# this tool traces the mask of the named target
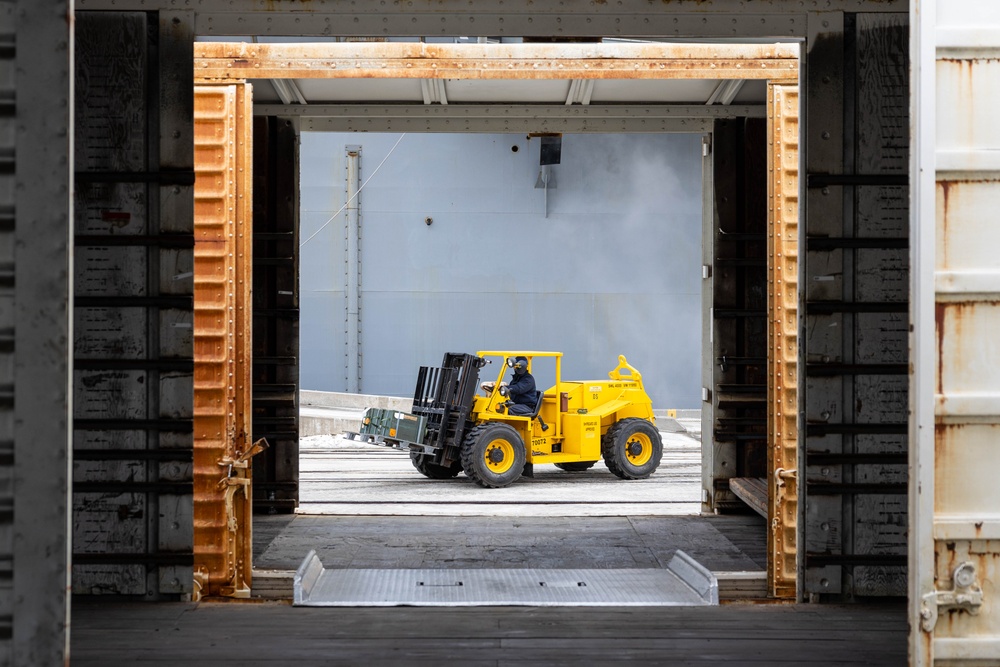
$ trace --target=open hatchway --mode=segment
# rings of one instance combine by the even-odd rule
[[[53,653],[67,633],[66,572],[70,564],[76,590],[155,598],[191,594],[193,561],[191,392],[195,383],[190,329],[193,287],[191,42],[196,34],[294,35],[463,34],[473,22],[482,34],[559,34],[712,37],[793,35],[807,39],[805,165],[816,178],[806,201],[806,230],[835,240],[820,242],[815,260],[846,264],[875,250],[871,226],[857,226],[846,217],[859,199],[906,203],[902,172],[883,160],[889,151],[857,152],[881,142],[846,136],[853,103],[844,92],[873,92],[879,116],[890,93],[906,87],[906,75],[880,90],[851,83],[843,54],[873,22],[906,12],[908,3],[888,1],[762,2],[753,16],[741,0],[663,3],[531,3],[531,11],[505,15],[509,2],[380,4],[142,0],[78,0],[75,21],[25,0],[6,8],[17,27],[17,46],[35,41],[55,44],[53,51],[5,48],[1,57],[10,80],[16,68],[16,99],[6,99],[8,183],[15,181],[4,196],[7,248],[17,248],[17,281],[6,280],[4,294],[16,296],[16,318],[8,312],[9,385],[16,381],[15,400],[5,402],[8,427],[2,468],[17,481],[4,496],[12,526],[4,553],[13,573],[14,645],[25,649],[23,624],[50,630]],[[798,401],[816,425],[813,473],[821,474],[816,516],[802,529],[818,537],[799,558],[820,577],[803,582],[818,593],[826,578],[850,597],[860,580],[847,576],[858,567],[870,568],[864,582],[878,586],[888,565],[899,580],[904,517],[887,501],[882,470],[905,480],[900,459],[908,438],[879,429],[898,429],[898,415],[876,419],[854,400],[855,389],[875,389],[905,408],[905,399],[884,378],[898,373],[903,343],[892,327],[872,330],[880,344],[858,348],[851,337],[882,313],[861,312],[900,301],[896,291],[883,301],[865,288],[889,286],[855,261],[844,275],[869,277],[860,288],[837,282],[837,270],[815,273],[818,299],[838,302],[816,315],[804,352],[815,344],[820,382],[808,385]],[[914,587],[913,599],[945,607],[948,575]],[[84,21],[120,17],[141,19],[137,28],[95,37]],[[906,67],[905,37],[885,57],[858,60],[887,74]],[[990,3],[953,3],[965,22]],[[933,415],[933,382],[921,383],[919,401]],[[913,12],[925,22],[922,34],[934,40],[933,13]],[[881,243],[899,244],[902,238],[879,229]],[[15,134],[14,177],[10,176],[11,134]],[[922,343],[932,319],[912,335]],[[933,131],[923,135],[925,150],[934,144]],[[925,287],[933,267],[921,264]],[[940,33],[955,41],[971,32]],[[72,526],[67,521],[64,501],[72,504]],[[907,146],[906,136],[881,145]],[[925,197],[919,216],[932,215]],[[896,526],[895,542],[880,541]],[[934,246],[921,234],[912,244]],[[955,533],[931,536],[945,543]]]
[[[784,328],[772,333],[770,344],[790,353],[780,364],[788,377],[794,378],[796,326],[796,258],[798,202],[797,48],[791,45],[596,45],[477,45],[459,49],[409,44],[289,45],[206,44],[198,44],[195,66],[199,95],[210,95],[212,90],[249,88],[244,76],[284,79],[388,79],[472,82],[502,85],[517,82],[558,81],[570,86],[570,92],[589,82],[679,81],[686,84],[708,83],[711,97],[724,96],[730,103],[740,87],[731,82],[748,80],[764,83],[762,104],[750,109],[716,107],[616,108],[611,124],[627,125],[640,132],[685,131],[699,130],[705,134],[703,153],[710,163],[714,123],[733,122],[741,111],[765,127],[764,116],[767,112],[771,134],[765,151],[762,131],[751,150],[735,141],[726,149],[738,153],[757,154],[765,164],[770,158],[770,236],[776,248],[770,283],[778,286],[776,297],[791,317]],[[564,112],[540,124],[538,107],[525,107],[516,119],[504,118],[503,130],[524,132],[561,130],[568,123]],[[792,427],[776,430],[772,436],[785,444],[759,452],[779,452],[778,467],[795,465],[795,415],[782,417],[778,410],[778,418],[790,419]],[[794,538],[776,541],[787,553],[769,562],[782,562],[776,571],[785,582],[777,596],[794,594],[794,551]],[[591,107],[576,124],[583,132],[606,131],[608,107]],[[785,517],[791,535],[795,535],[795,492],[777,498],[777,511]],[[366,107],[361,114],[367,130],[374,129],[372,121],[391,124],[399,110],[386,111],[383,119]],[[226,113],[199,114],[196,104],[196,123],[218,122]],[[709,242],[706,266],[702,278],[710,278],[714,244]],[[227,276],[234,269],[221,265],[214,273]],[[337,121],[344,109],[334,109],[329,116]],[[713,503],[714,487],[705,496],[706,503]],[[221,261],[239,254],[216,253]],[[434,117],[423,118],[424,132]],[[231,560],[246,563],[247,559],[236,554]],[[707,321],[704,328],[711,332],[715,322]],[[445,128],[454,118],[444,117]],[[653,121],[641,115],[655,113]],[[408,127],[410,121],[394,119]],[[765,309],[757,317],[766,318]]]
[[[185,234],[185,198],[192,195],[185,167],[193,162],[182,146],[190,136],[191,100],[182,89],[192,65],[188,49],[194,32],[205,34],[210,23],[224,19],[221,15],[199,16],[197,29],[192,13],[163,11],[158,14],[135,13],[128,19],[154,20],[152,25],[111,33],[129,36],[121,40],[106,40],[108,44],[155,43],[156,49],[114,54],[116,63],[138,63],[134,70],[116,68],[101,90],[111,93],[134,76],[148,96],[148,108],[158,108],[158,115],[150,113],[142,140],[111,169],[103,169],[100,161],[80,165],[78,178],[105,185],[80,194],[81,209],[96,215],[91,226],[77,229],[80,275],[96,280],[77,281],[77,357],[81,396],[94,396],[104,388],[113,396],[124,389],[123,380],[137,376],[136,386],[148,381],[146,393],[127,391],[134,404],[79,402],[75,421],[77,461],[82,463],[74,492],[78,553],[74,557],[74,582],[86,590],[105,586],[108,591],[153,596],[186,593],[189,579],[183,573],[202,557],[192,556],[186,545],[193,543],[183,520],[193,504],[189,480],[185,492],[185,442],[195,429],[184,409],[186,382],[191,379],[190,354],[185,355],[185,340],[174,340],[184,329],[186,309],[192,304],[184,275],[190,276],[190,229]],[[897,370],[878,361],[901,350],[892,327],[878,327],[882,312],[871,312],[898,298],[896,293],[879,302],[864,290],[879,280],[866,280],[860,289],[838,282],[836,268],[820,271],[824,264],[837,265],[878,252],[901,239],[879,230],[886,238],[880,241],[845,221],[845,211],[853,211],[856,192],[871,211],[871,200],[899,202],[901,187],[885,169],[878,155],[860,158],[840,154],[844,144],[878,146],[869,140],[840,141],[855,100],[844,98],[844,90],[867,91],[855,66],[856,86],[840,86],[847,69],[844,54],[863,35],[892,39],[901,32],[890,3],[872,3],[864,19],[848,13],[847,4],[835,5],[833,15],[791,15],[787,34],[807,37],[810,45],[808,76],[813,122],[801,133],[816,160],[806,163],[817,178],[810,178],[809,201],[817,235],[830,238],[816,243],[815,279],[807,282],[820,303],[812,316],[818,326],[807,328],[818,354],[814,374],[823,380],[811,386],[797,375],[789,386],[805,386],[803,395],[782,398],[783,404],[790,400],[814,423],[815,453],[827,458],[815,459],[812,470],[825,485],[815,487],[818,513],[798,530],[814,537],[796,556],[800,565],[818,576],[799,579],[800,593],[824,593],[832,582],[850,596],[855,587],[850,575],[852,568],[888,565],[897,569],[899,545],[878,543],[882,528],[900,524],[897,514],[881,515],[869,501],[884,507],[886,487],[863,479],[897,463],[898,455],[884,447],[888,419],[872,421],[870,413],[862,412],[857,424],[835,420],[856,389],[887,387],[896,404],[900,395],[883,380]],[[642,35],[688,34],[727,37],[734,28],[720,23],[723,9],[714,4],[707,22],[687,16],[681,21],[695,21],[667,31],[663,17],[649,15],[650,27],[637,30]],[[123,224],[122,201],[145,204],[140,192],[151,192],[160,198],[148,200],[150,227]],[[81,29],[78,42],[91,60],[81,68],[87,76],[98,70],[107,54],[94,45],[102,41]],[[201,491],[214,492],[224,455],[210,454],[199,463]],[[859,363],[841,363],[854,342],[853,332],[868,330],[872,320],[881,339],[849,354],[862,353]],[[756,470],[708,471],[707,503],[727,490],[715,482]],[[896,59],[886,71],[866,69],[864,74],[898,94],[899,83],[890,80],[905,63]],[[101,114],[131,110],[84,104],[78,109],[83,117],[99,122]],[[119,269],[137,257],[148,282],[137,294],[133,273]],[[376,122],[381,109],[348,109],[350,117]],[[750,34],[760,36],[781,33],[766,16]],[[794,489],[796,465],[783,466],[785,489]],[[82,144],[78,155],[100,156],[100,141]],[[286,107],[276,124],[287,127],[301,113]],[[757,438],[760,423],[728,422]],[[892,143],[891,128],[905,127],[905,123],[872,125]],[[80,91],[98,92],[97,79],[91,77],[77,86]],[[137,504],[104,502],[100,493],[126,499],[138,497]],[[733,462],[726,449],[720,449],[713,469]],[[123,336],[114,337],[103,324],[115,317]],[[135,449],[125,439],[136,432],[146,439],[144,445]],[[131,300],[124,305],[106,300],[116,289]],[[225,539],[206,545],[197,539],[197,550],[218,550]],[[241,461],[229,456],[237,480],[244,474]],[[423,121],[441,112],[437,106],[418,112]],[[291,17],[273,14],[289,35]],[[281,484],[288,484],[287,493],[294,493],[295,483],[277,480],[274,489],[276,497]],[[120,13],[94,12],[91,17],[121,19]],[[225,496],[211,510],[225,518]],[[119,342],[122,337],[138,344],[99,346],[102,341]],[[886,63],[884,59],[858,57],[854,63]],[[141,155],[148,148],[147,162],[134,165],[130,158]],[[416,27],[429,30],[427,17],[415,17]],[[717,394],[714,380],[705,384],[711,401]],[[118,238],[108,239],[107,227],[122,231]],[[849,470],[863,473],[857,480],[842,477]],[[865,528],[858,536],[843,527],[857,525]],[[727,370],[741,368],[727,353]],[[125,474],[134,469],[147,477],[132,478]],[[139,126],[142,113],[127,116]],[[386,123],[413,122],[393,116]],[[874,535],[877,548],[865,550]],[[235,525],[223,518],[215,526]],[[455,122],[456,116],[445,116],[441,122]],[[101,269],[110,258],[113,271]],[[106,206],[97,198],[110,193]],[[714,267],[713,281],[718,281],[721,273]],[[261,17],[247,25],[261,27]],[[522,26],[526,35],[538,30]],[[111,523],[128,530],[110,530]],[[757,354],[747,347],[745,358]],[[798,498],[809,495],[800,487]],[[194,526],[209,525],[199,518]],[[209,536],[225,531],[215,527]],[[160,281],[176,265],[177,271]],[[856,510],[862,522],[851,518]],[[849,323],[852,334],[842,333]],[[596,26],[579,34],[592,34]],[[541,24],[555,19],[549,14]],[[199,496],[197,507],[206,507]],[[881,577],[866,579],[877,584]],[[267,502],[268,493],[257,496]],[[740,381],[754,384],[748,376]]]

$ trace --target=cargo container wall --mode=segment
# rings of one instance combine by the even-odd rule
[[[996,484],[1000,466],[1000,344],[996,343],[1000,319],[1000,235],[995,216],[1000,192],[1000,135],[994,108],[1000,92],[1000,5],[982,0],[920,1],[913,6],[915,67],[914,90],[916,151],[911,171],[916,179],[913,216],[915,277],[911,383],[911,433],[916,442],[910,461],[913,479],[910,491],[910,577],[911,661],[913,665],[994,664],[1000,653],[1000,485]]]
[[[193,373],[192,312],[193,303],[191,214],[193,193],[192,100],[191,90],[193,14],[180,12],[80,12],[76,16],[74,133],[74,196],[72,276],[73,280],[73,398],[73,530],[72,587],[73,593],[177,598],[191,594],[192,540],[192,431],[191,386]]]

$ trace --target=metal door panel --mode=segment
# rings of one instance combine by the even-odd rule
[[[193,16],[189,13],[80,12],[76,22],[76,60],[74,236],[73,437],[74,454],[73,591],[83,593],[140,595],[151,598],[184,595],[191,592],[191,385],[193,365],[191,335],[191,198],[193,181],[190,94],[177,93],[191,77]]]
[[[910,564],[911,664],[987,664],[1000,656],[1000,609],[997,602],[1000,555],[1000,447],[1000,342],[1000,259],[995,214],[1000,191],[1000,162],[995,158],[1000,140],[994,112],[997,95],[1000,16],[995,3],[966,0],[919,3],[912,13],[917,24],[914,42],[918,56],[914,71],[917,142],[912,170],[918,179],[915,200],[919,202],[911,221],[915,236],[914,333],[910,336],[916,362],[911,377],[913,414],[910,427],[917,444],[910,459],[915,478],[910,491]]]
[[[195,598],[207,595],[249,596],[251,566],[250,473],[247,460],[251,455],[250,364],[250,243],[252,234],[250,218],[251,107],[249,85],[195,86],[195,303],[194,326],[195,359],[194,412],[195,418],[194,501]]]
[[[768,486],[770,529],[768,533],[768,579],[770,594],[775,597],[793,597],[797,594],[798,472],[798,308],[799,130],[799,86],[771,84],[768,89],[769,200],[768,205],[768,380]]]

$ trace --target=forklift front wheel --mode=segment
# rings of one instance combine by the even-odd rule
[[[422,474],[430,479],[439,480],[445,480],[453,478],[459,474],[462,470],[460,462],[457,461],[450,466],[446,467],[442,465],[436,464],[432,461],[432,457],[426,455],[411,451],[410,456],[411,462],[416,469]]]
[[[462,466],[467,476],[481,486],[488,488],[500,488],[510,485],[522,475],[526,460],[526,453],[523,441],[516,431],[511,426],[501,423],[485,423],[475,427],[469,432],[464,440],[461,453]]]

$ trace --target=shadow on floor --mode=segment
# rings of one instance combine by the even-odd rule
[[[327,568],[632,568],[663,568],[678,548],[712,571],[763,571],[766,566],[766,521],[756,514],[722,516],[523,517],[481,516],[448,517],[288,515],[257,516],[254,520],[254,565],[256,569],[295,570],[312,548]]]

